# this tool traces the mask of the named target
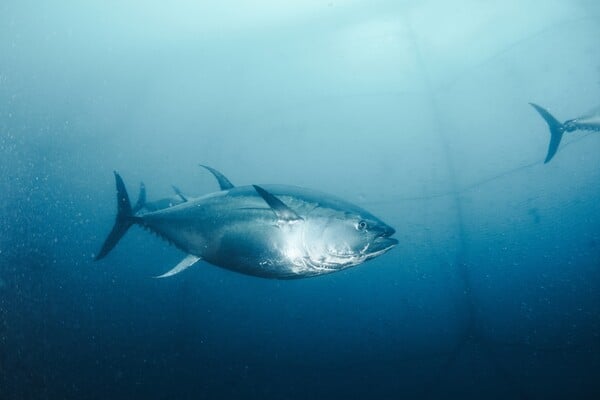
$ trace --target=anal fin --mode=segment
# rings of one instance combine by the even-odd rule
[[[188,254],[184,259],[179,262],[176,266],[167,272],[159,276],[154,277],[157,278],[164,278],[172,276],[177,274],[185,270],[193,265],[201,259],[201,258],[191,254]]]

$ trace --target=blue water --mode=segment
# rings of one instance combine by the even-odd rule
[[[248,399],[425,399],[444,398],[535,399],[600,398],[600,133],[575,132],[566,135],[553,161],[543,165],[549,138],[547,126],[527,102],[546,106],[563,122],[600,106],[600,6],[592,0],[520,1],[386,1],[192,2],[42,2],[5,0],[0,5],[0,399]],[[395,228],[399,246],[383,256],[342,272],[305,280],[281,281],[244,276],[203,263],[167,280],[152,279],[175,265],[184,254],[159,238],[134,226],[104,261],[92,261],[113,223],[116,210],[112,170],[120,171],[133,197],[142,179],[152,200],[172,195],[171,183],[192,197],[217,190],[217,183],[198,163],[218,168],[235,184],[280,183],[304,186],[340,196],[365,208]]]

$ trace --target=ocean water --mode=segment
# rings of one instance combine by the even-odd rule
[[[540,103],[561,121],[579,117],[600,106],[600,6],[593,0],[472,1],[249,1],[195,2],[15,1],[0,1],[0,399],[433,399],[442,398],[531,399],[600,398],[600,133],[585,130],[565,134],[555,158],[544,164],[550,136],[548,127],[528,102]],[[172,196],[171,184],[193,197],[219,190],[214,178],[197,164],[218,168],[235,184],[282,183],[322,190],[364,207],[395,228],[399,245],[388,253],[354,268],[315,278],[285,281],[245,276],[203,262],[169,279],[152,279],[177,264],[184,254],[156,236],[134,226],[104,260],[92,261],[114,222],[116,207],[113,170],[119,170],[133,198],[140,180],[146,184],[149,200]]]

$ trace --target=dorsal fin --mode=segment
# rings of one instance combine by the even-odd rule
[[[214,176],[217,180],[221,190],[227,190],[231,189],[235,187],[222,173],[211,167],[204,165],[200,164],[198,165],[206,169],[214,175]]]
[[[186,196],[180,191],[180,189],[173,185],[171,185],[173,189],[176,194],[183,202],[187,202],[188,200]]]
[[[302,220],[302,218],[280,200],[276,197],[261,187],[257,185],[253,185],[253,186],[260,196],[264,199],[274,212],[278,219],[285,221],[293,221]]]

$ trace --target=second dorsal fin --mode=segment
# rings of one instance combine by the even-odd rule
[[[173,185],[171,185],[175,193],[183,202],[187,202],[188,201],[187,197],[183,194],[179,188]]]

